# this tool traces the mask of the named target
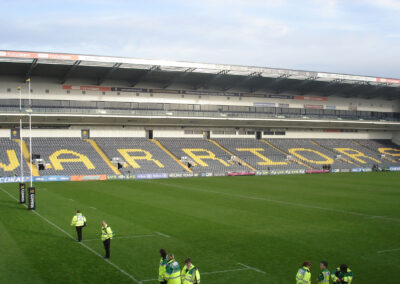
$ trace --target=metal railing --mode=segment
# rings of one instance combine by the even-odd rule
[[[222,119],[236,118],[255,119],[280,119],[317,120],[347,120],[358,121],[362,120],[371,121],[388,121],[395,122],[400,121],[400,118],[392,117],[387,117],[384,119],[373,117],[364,117],[345,115],[340,116],[332,115],[319,115],[281,114],[264,113],[242,112],[231,112],[209,111],[201,111],[161,110],[148,110],[136,109],[132,110],[122,109],[101,109],[79,108],[64,108],[38,107],[40,108],[33,107],[31,112],[37,115],[40,114],[81,115],[108,116],[117,116],[115,115],[138,117],[138,116],[161,117],[181,118],[186,117],[194,117]],[[20,113],[19,108],[13,107],[4,107],[0,106],[0,113]]]

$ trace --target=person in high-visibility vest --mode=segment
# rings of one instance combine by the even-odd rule
[[[168,253],[168,261],[166,266],[166,270],[163,277],[167,282],[169,284],[181,284],[181,275],[180,267],[179,263],[175,260],[174,256],[171,252],[169,255]]]
[[[317,279],[317,282],[320,283],[327,283],[329,284],[330,278],[330,271],[328,269],[328,263],[325,261],[321,261],[320,263],[320,267],[321,271]]]
[[[103,258],[109,259],[110,257],[110,246],[111,240],[113,237],[113,232],[111,228],[111,226],[110,228],[104,220],[102,222],[101,235],[101,239],[103,243],[106,253],[105,257]]]
[[[164,249],[160,249],[160,254],[161,256],[159,266],[159,276],[158,281],[159,279],[160,284],[167,284],[167,282],[165,278],[164,280],[164,275],[166,271],[166,266],[168,262],[167,256],[166,254],[166,250]]]
[[[353,278],[353,273],[350,269],[346,264],[342,264],[333,271],[331,275],[331,280],[332,278],[333,283],[349,284],[352,282]]]
[[[310,270],[311,266],[311,262],[309,261],[305,261],[302,266],[298,271],[296,275],[296,284],[310,284],[311,282],[311,272]]]
[[[185,265],[182,270],[181,272],[182,284],[200,284],[200,274],[198,268],[191,263],[191,259],[189,258],[188,257],[185,261]]]
[[[77,234],[78,242],[81,242],[82,240],[82,229],[85,225],[86,227],[86,219],[79,210],[77,210],[76,215],[74,215],[71,222],[71,226],[75,226]]]

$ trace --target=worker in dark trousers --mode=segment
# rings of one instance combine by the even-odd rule
[[[164,275],[166,271],[166,266],[168,262],[166,250],[164,249],[160,249],[160,257],[161,255],[159,266],[159,277],[158,282],[159,280],[160,284],[167,284],[167,282],[164,278]]]
[[[85,225],[86,227],[86,219],[78,209],[75,216],[74,215],[71,222],[71,226],[75,226],[77,232],[78,242],[81,242],[82,240],[82,229]]]
[[[103,243],[105,250],[106,253],[104,258],[107,259],[111,258],[110,257],[110,246],[111,240],[113,236],[113,232],[111,228],[111,226],[110,228],[104,220],[102,222],[101,235],[101,239]]]
[[[345,264],[343,264],[338,267],[332,272],[331,277],[333,283],[347,284],[351,284],[353,279],[353,273],[349,267]]]

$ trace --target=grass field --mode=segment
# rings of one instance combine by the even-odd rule
[[[361,173],[357,174],[341,174],[183,179],[129,181],[37,183],[37,213],[31,212],[14,200],[18,195],[17,184],[0,184],[0,283],[142,283],[139,281],[157,278],[159,256],[157,251],[162,247],[175,254],[180,264],[189,255],[202,273],[202,283],[208,284],[239,283],[293,283],[298,268],[303,260],[312,260],[313,284],[318,273],[319,260],[328,260],[331,269],[342,263],[347,263],[354,273],[354,283],[399,283],[400,259],[400,175],[396,173]],[[112,241],[110,262],[103,260],[104,251],[100,238],[100,223],[104,218],[116,233],[116,238]],[[82,210],[88,221],[88,226],[84,230],[84,241],[82,245],[73,240],[77,233],[68,225],[76,209]]]

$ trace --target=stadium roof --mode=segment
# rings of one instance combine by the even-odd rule
[[[59,83],[63,84],[74,78],[87,80],[94,85],[104,85],[109,80],[121,82],[121,86],[133,87],[138,85],[147,86],[156,86],[161,89],[174,89],[174,85],[191,90],[209,90],[225,93],[234,92],[259,94],[268,92],[275,93],[315,94],[321,96],[336,95],[346,97],[376,98],[392,100],[400,98],[400,79],[373,77],[309,71],[246,66],[187,62],[160,60],[136,59],[132,58],[86,55],[33,52],[9,51],[0,51],[0,75],[15,76],[21,77],[21,81],[29,77],[49,77],[56,78]]]

